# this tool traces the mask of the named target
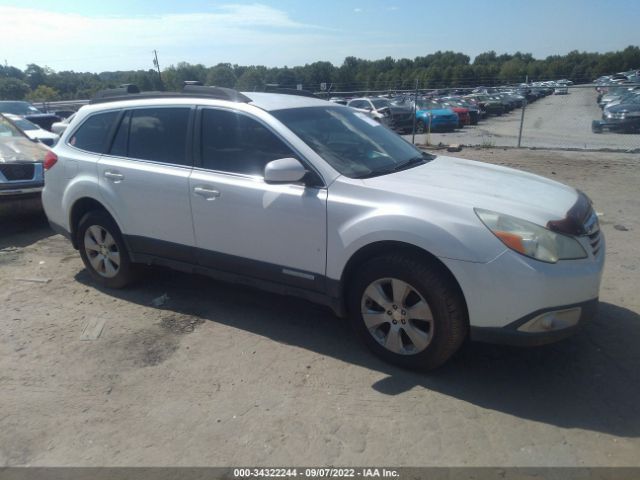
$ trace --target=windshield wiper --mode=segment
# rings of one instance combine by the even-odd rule
[[[360,175],[353,178],[363,179],[370,178],[400,171],[415,167],[416,166],[422,165],[436,158],[436,156],[428,153],[423,153],[422,156],[417,156],[411,158],[405,162],[388,169],[378,170],[372,171],[366,174]]]
[[[407,161],[394,167],[389,173],[396,172],[408,169],[416,166],[421,165],[427,162],[427,159],[423,156],[415,157],[411,158]]]

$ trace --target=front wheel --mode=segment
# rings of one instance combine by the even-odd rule
[[[81,256],[85,266],[92,277],[98,284],[110,288],[121,288],[130,283],[134,278],[134,270],[118,226],[106,212],[98,211],[93,211],[86,214],[80,221],[78,225],[78,243]]]
[[[419,119],[416,123],[416,125],[415,130],[416,134],[423,134],[425,131],[425,125],[424,121],[420,120]]]
[[[348,299],[349,313],[354,329],[372,351],[386,360],[404,367],[425,370],[433,369],[443,364],[458,350],[467,333],[466,309],[460,293],[441,269],[418,258],[404,255],[392,255],[372,259],[364,265],[349,292]]]

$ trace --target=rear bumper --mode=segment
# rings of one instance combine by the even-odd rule
[[[470,339],[474,341],[517,346],[538,346],[556,342],[566,338],[574,334],[587,323],[596,317],[599,302],[596,298],[582,303],[539,310],[523,317],[504,327],[470,327]],[[553,328],[552,321],[547,331],[533,332],[522,331],[523,327],[535,319],[543,317],[554,318],[554,312],[579,311],[576,323],[565,326],[560,322],[557,326],[559,328]]]

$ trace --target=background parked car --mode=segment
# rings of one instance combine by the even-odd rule
[[[480,110],[477,106],[465,101],[458,97],[446,97],[438,100],[445,107],[454,109],[455,112],[458,113],[454,108],[462,108],[466,109],[469,120],[466,124],[477,125],[480,118]]]
[[[454,111],[430,99],[420,99],[417,101],[416,116],[416,133],[423,133],[429,130],[434,131],[452,131],[458,127],[459,123],[459,117]]]
[[[388,126],[392,126],[392,121],[390,105],[388,101],[383,99],[358,98],[348,101],[347,106],[366,114],[377,121]]]
[[[29,102],[21,101],[0,101],[0,113],[8,113],[20,116],[38,125],[46,130],[51,130],[51,126],[54,122],[58,122],[62,119],[56,115],[48,113],[43,113],[31,104]]]
[[[0,213],[10,212],[20,209],[41,208],[40,196],[44,185],[44,172],[47,156],[50,151],[48,147],[39,142],[35,142],[28,137],[10,121],[4,116],[0,115]]]
[[[9,114],[4,114],[4,117],[8,119],[18,128],[30,138],[30,139],[39,141],[50,147],[54,146],[59,139],[59,135],[46,130],[24,118],[17,115]]]
[[[595,133],[601,133],[603,129],[607,129],[611,131],[615,131],[629,133],[640,132],[640,95],[635,95],[624,103],[606,107],[604,112],[602,120],[594,120],[592,123],[592,131]]]

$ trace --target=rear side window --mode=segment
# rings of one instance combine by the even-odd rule
[[[202,114],[201,148],[202,168],[219,171],[257,176],[263,176],[266,164],[273,160],[295,156],[291,149],[273,133],[259,122],[245,115],[223,110],[203,109]]]
[[[73,135],[70,139],[68,143],[76,148],[90,152],[97,153],[103,153],[108,136],[112,126],[118,117],[119,111],[112,111],[92,115],[86,119]]]
[[[128,145],[124,147],[124,131],[116,133],[114,145],[121,155],[125,147],[127,157],[178,165],[186,165],[187,134],[190,108],[150,108],[133,110],[125,118],[121,125],[119,130],[129,130]]]

